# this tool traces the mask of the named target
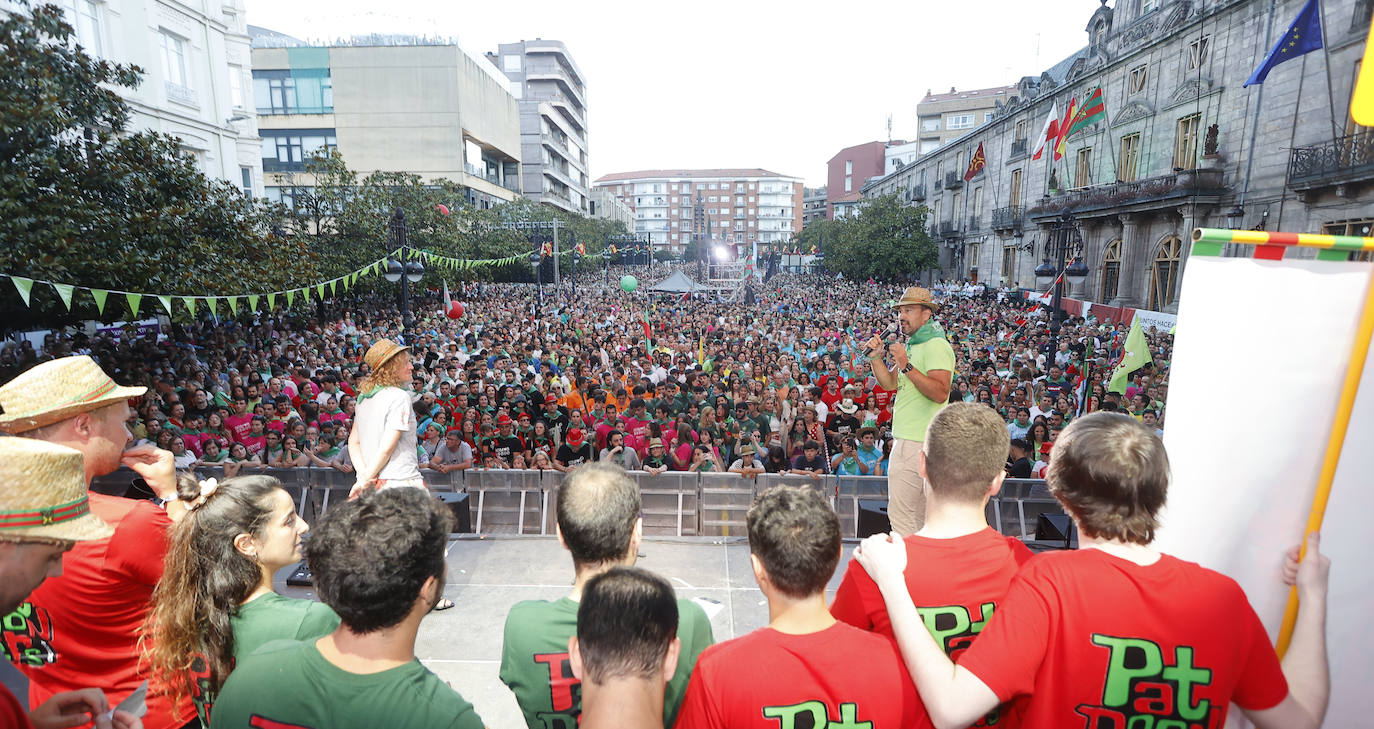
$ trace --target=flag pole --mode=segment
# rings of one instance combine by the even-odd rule
[[[1331,117],[1332,140],[1333,144],[1340,138],[1336,121],[1336,113],[1334,103],[1334,94],[1332,90],[1331,65],[1326,35],[1326,23],[1321,0],[1315,0],[1317,4],[1317,9],[1324,61],[1325,78],[1328,95],[1328,101]]]
[[[1334,420],[1332,424],[1318,481],[1300,550],[1299,560],[1306,558],[1307,546],[1306,536],[1321,529],[1333,481],[1339,462],[1369,351],[1371,338],[1374,334],[1374,273],[1372,273],[1367,289]],[[1276,652],[1282,658],[1289,646],[1294,631],[1299,605],[1297,589],[1295,584],[1289,591],[1284,617],[1276,645]]]
[[[1251,121],[1250,142],[1242,188],[1237,204],[1243,211],[1251,178],[1259,117],[1264,91],[1264,84],[1261,83],[1256,99]],[[1268,14],[1263,45],[1259,47],[1261,52],[1271,45],[1272,22],[1274,18],[1277,0],[1271,0],[1270,8]]]

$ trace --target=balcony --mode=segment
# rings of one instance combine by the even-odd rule
[[[937,177],[934,182],[934,191],[938,193],[943,189],[943,181]]]
[[[946,173],[944,179],[944,187],[951,190],[959,188],[963,186],[963,181],[962,176],[957,172],[951,171]]]
[[[1012,142],[1010,157],[1015,158],[1027,155],[1028,144],[1028,140],[1023,138],[1015,140]]]
[[[913,201],[920,202],[924,201],[927,197],[926,192],[926,186],[923,184],[916,184],[911,189],[911,198]]]
[[[1289,188],[1304,193],[1327,187],[1336,187],[1374,179],[1374,132],[1365,131],[1359,134],[1338,138],[1332,142],[1291,149],[1287,172],[1287,184]]]
[[[1197,168],[1135,181],[1098,185],[1059,193],[1043,198],[1040,204],[1029,209],[1026,214],[1034,220],[1057,216],[1069,210],[1080,217],[1106,217],[1122,213],[1172,209],[1183,203],[1218,204],[1222,195],[1227,193],[1221,169]]]
[[[955,223],[952,221],[941,221],[938,225],[939,235],[946,238],[953,237],[955,230]]]
[[[992,217],[992,224],[994,231],[1021,230],[1026,210],[1021,205],[994,209]]]
[[[981,231],[981,216],[975,216],[968,217],[966,232],[971,233],[975,233]]]
[[[1350,30],[1351,33],[1360,33],[1365,31],[1370,27],[1371,14],[1374,10],[1374,0],[1356,0]]]
[[[169,100],[188,106],[199,107],[198,96],[194,89],[169,81],[165,81],[165,87],[166,93]]]

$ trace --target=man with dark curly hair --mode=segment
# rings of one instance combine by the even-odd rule
[[[445,580],[445,555],[451,520],[447,510],[424,490],[406,488],[363,492],[357,499],[332,508],[314,529],[306,553],[321,599],[338,613],[342,624],[332,633],[312,642],[280,641],[267,644],[238,665],[222,689],[211,718],[212,729],[246,729],[271,726],[343,729],[380,727],[479,729],[484,725],[470,704],[417,660],[413,651],[420,621],[442,596]]]

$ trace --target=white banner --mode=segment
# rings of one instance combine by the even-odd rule
[[[1277,637],[1289,589],[1278,579],[1285,550],[1301,541],[1351,349],[1357,319],[1372,267],[1368,263],[1297,260],[1270,261],[1193,256],[1186,269],[1179,315],[1189,322],[1175,340],[1165,438],[1172,469],[1168,503],[1156,544],[1160,550],[1228,574],[1239,582],[1273,638]],[[1374,569],[1369,568],[1368,518],[1374,511],[1374,496],[1365,459],[1374,438],[1374,361],[1366,369],[1325,516],[1322,551],[1332,557],[1328,628],[1332,689],[1327,727],[1367,726],[1373,713],[1374,633],[1368,622],[1374,611]]]
[[[1151,327],[1155,327],[1159,332],[1166,333],[1172,330],[1177,322],[1177,315],[1140,309],[1135,309],[1134,320],[1139,322],[1142,330],[1148,331]]]

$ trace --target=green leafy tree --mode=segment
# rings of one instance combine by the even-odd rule
[[[826,267],[853,279],[889,279],[915,274],[938,266],[938,249],[926,231],[927,208],[904,206],[894,194],[866,199],[855,215],[835,221],[817,221],[803,230],[800,241],[803,252],[809,252],[816,243],[824,253]]]
[[[284,214],[280,207],[244,195],[236,186],[202,175],[172,136],[128,130],[129,109],[112,87],[137,87],[143,70],[93,58],[73,42],[73,31],[56,5],[44,5],[0,19],[0,118],[0,241],[0,272],[87,287],[182,295],[232,294],[282,289],[316,280],[315,258],[298,244],[271,234],[272,223]],[[8,327],[53,325],[97,316],[94,301],[82,294],[69,313],[51,289],[36,285],[28,308],[7,281],[0,296],[0,313]],[[127,315],[122,299],[110,298],[103,318],[110,321]]]

